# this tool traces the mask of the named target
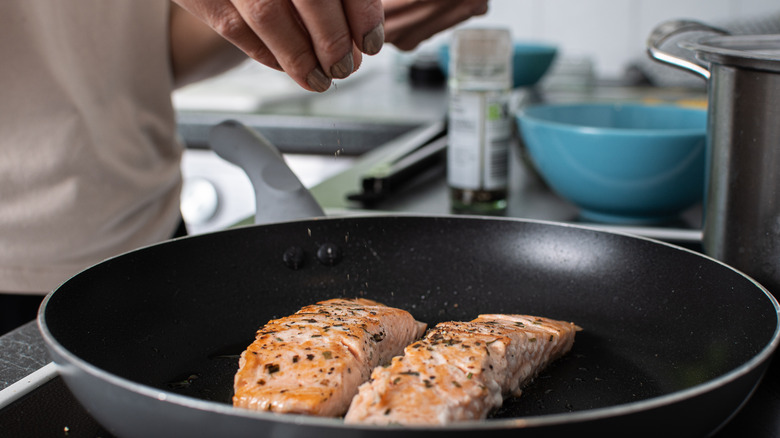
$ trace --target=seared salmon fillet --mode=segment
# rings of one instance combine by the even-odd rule
[[[563,355],[571,349],[578,326],[572,323],[525,315],[495,315],[481,315],[471,322],[445,322],[438,324],[426,334],[424,338],[406,347],[403,356],[395,357],[389,366],[375,368],[369,381],[361,385],[345,417],[345,423],[423,425],[443,425],[455,422],[484,419],[491,410],[502,405],[504,397],[520,394],[521,388],[549,363]]]
[[[257,332],[256,339],[240,356],[239,368],[234,378],[234,406],[257,410],[325,416],[339,416],[345,413],[359,385],[369,378],[372,369],[378,365],[388,363],[392,357],[402,353],[405,346],[422,336],[426,328],[426,324],[416,321],[408,312],[365,299],[334,299],[307,306],[290,316],[270,321]]]

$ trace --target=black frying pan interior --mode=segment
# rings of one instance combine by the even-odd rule
[[[54,338],[71,352],[99,368],[141,384],[197,398],[229,403],[238,353],[252,341],[255,331],[269,319],[287,315],[312,302],[337,297],[365,297],[403,308],[430,325],[446,320],[469,320],[481,313],[526,313],[573,321],[583,327],[570,354],[553,364],[531,383],[520,398],[510,400],[492,416],[499,418],[574,412],[643,400],[702,384],[742,365],[766,347],[776,329],[777,316],[767,298],[750,280],[715,262],[686,251],[642,239],[558,225],[520,221],[459,218],[373,217],[306,221],[238,229],[156,245],[109,260],[74,277],[53,294],[46,306],[44,321]],[[321,262],[316,253],[329,244],[337,256]]]

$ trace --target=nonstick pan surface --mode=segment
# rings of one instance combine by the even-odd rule
[[[256,437],[471,436],[480,432],[504,436],[540,436],[552,433],[651,436],[660,433],[676,436],[704,436],[714,431],[734,414],[758,383],[778,342],[778,303],[764,288],[732,268],[699,254],[655,241],[568,225],[520,220],[458,217],[374,216],[299,221],[235,229],[162,243],[107,260],[73,277],[47,297],[39,317],[40,328],[68,386],[92,415],[119,436],[252,436]],[[348,426],[337,420],[246,411],[229,405],[238,355],[253,339],[255,331],[268,320],[293,313],[302,306],[333,297],[365,297],[407,310],[430,326],[445,320],[469,320],[481,313],[525,313],[572,321],[583,327],[570,353],[544,370],[517,399],[510,399],[487,420],[437,428],[368,427]],[[318,251],[331,247],[330,256],[318,260]]]

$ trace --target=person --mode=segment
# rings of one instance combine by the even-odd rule
[[[334,80],[352,75],[366,56],[378,53],[386,41],[408,51],[435,33],[487,11],[488,0],[240,0],[178,0],[170,3],[158,0],[115,1],[81,0],[62,2],[27,0],[0,3],[0,84],[0,210],[0,335],[34,318],[43,296],[74,274],[109,257],[184,234],[179,208],[182,146],[177,140],[171,93],[175,88],[221,73],[249,57],[272,68],[282,70],[304,88],[314,92],[326,91]]]

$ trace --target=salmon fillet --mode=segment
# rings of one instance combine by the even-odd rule
[[[369,381],[361,385],[345,417],[345,423],[424,425],[443,425],[455,422],[484,419],[491,410],[502,405],[504,397],[520,394],[521,388],[549,363],[571,350],[575,334],[580,328],[572,323],[525,315],[481,315],[471,322],[444,322],[437,325],[420,340],[406,347],[403,356],[395,357],[389,366],[375,368]]]
[[[234,378],[234,406],[257,410],[325,416],[339,416],[345,413],[360,384],[369,379],[372,368],[387,363],[394,356],[402,353],[404,347],[422,336],[426,328],[426,324],[416,321],[408,312],[365,299],[333,299],[304,307],[293,315],[270,321],[257,332],[256,339],[240,356],[239,368]]]

